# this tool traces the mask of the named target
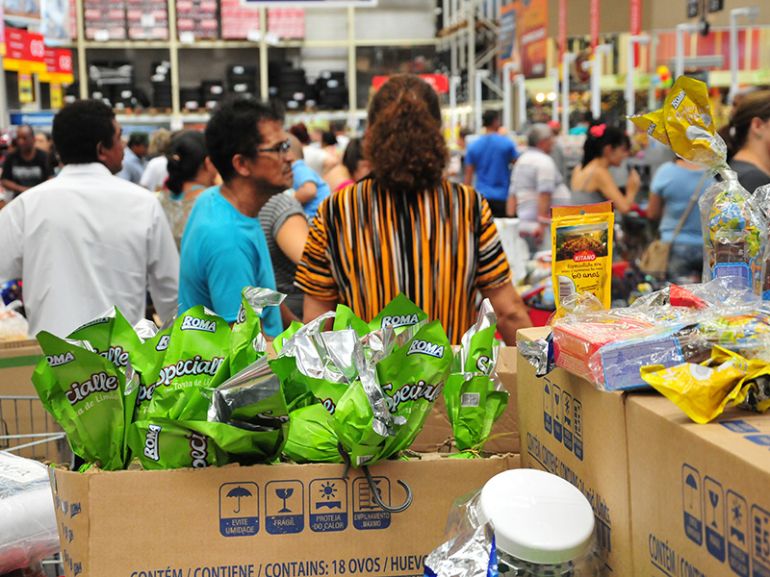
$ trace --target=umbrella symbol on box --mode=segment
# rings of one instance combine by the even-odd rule
[[[239,486],[231,490],[227,493],[227,497],[233,498],[237,499],[237,504],[236,508],[233,512],[237,514],[241,512],[241,498],[249,497],[253,497],[253,494],[247,489],[243,487]]]

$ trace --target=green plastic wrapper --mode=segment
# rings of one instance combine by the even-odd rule
[[[350,386],[337,405],[333,421],[340,443],[354,466],[370,465],[388,458],[409,447],[418,435],[451,369],[453,358],[451,344],[438,321],[422,326],[407,343],[382,359],[375,367],[359,354],[356,359],[360,378]]]
[[[155,420],[139,421],[130,426],[129,443],[133,458],[138,460],[145,470],[159,470],[185,468],[202,468],[227,464],[226,454],[207,436],[187,427],[182,423],[160,419]]]
[[[456,445],[460,451],[480,451],[488,439],[495,421],[500,418],[508,403],[509,395],[503,388],[494,370],[496,365],[499,343],[496,337],[496,316],[488,299],[482,303],[477,321],[462,338],[462,347],[456,358],[455,371],[448,379],[443,392],[449,420],[452,426]]]
[[[294,336],[304,325],[298,321],[292,321],[289,327],[277,337],[273,340],[273,348],[276,354],[280,355],[286,342]]]
[[[371,330],[370,326],[356,315],[351,308],[341,304],[339,304],[336,309],[333,327],[333,331],[338,331],[348,329],[354,330],[361,337],[367,335]]]
[[[239,455],[239,462],[259,463],[277,459],[288,435],[289,411],[279,379],[271,370],[266,357],[262,357],[217,388],[213,393],[213,398],[208,414],[208,423],[201,424],[190,422],[187,426],[213,438],[220,447],[229,453]]]
[[[123,468],[127,462],[128,453],[126,445],[127,427],[133,413],[138,386],[133,378],[127,388],[125,374],[106,358],[46,332],[41,332],[37,338],[46,357],[37,366],[32,378],[36,390],[44,406],[66,433],[73,452],[89,464],[96,464],[103,470],[118,470]]]
[[[177,318],[169,334],[162,331],[146,344],[163,354],[154,384],[146,386],[139,408],[137,421],[161,418],[173,420],[205,421],[212,396],[212,380],[227,360],[230,344],[230,327],[224,319],[200,306],[195,306]]]
[[[414,303],[406,297],[403,293],[399,293],[369,324],[369,330],[370,332],[392,327],[397,333],[401,333],[405,327],[409,327],[417,325],[428,319],[427,314]]]
[[[509,397],[508,392],[496,390],[492,380],[486,375],[451,374],[448,378],[444,393],[449,419],[452,426],[457,448],[461,451],[480,450],[488,439],[495,421],[500,418],[507,405]]]
[[[242,293],[242,302],[239,313],[230,333],[229,362],[229,372],[228,377],[238,373],[266,354],[267,344],[262,331],[261,314],[266,306],[279,306],[286,296],[271,290],[253,287],[245,287]]]
[[[316,404],[293,411],[289,416],[290,422],[288,438],[283,450],[284,455],[289,459],[297,463],[339,463],[343,461],[338,448],[338,439],[332,424],[331,416],[327,409],[321,404]]]
[[[132,365],[136,368],[136,358],[143,344],[134,329],[116,307],[109,313],[82,326],[69,335],[68,340],[86,341],[94,348],[95,352],[109,360],[118,368],[125,369],[131,356]]]

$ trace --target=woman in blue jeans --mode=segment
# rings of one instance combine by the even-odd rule
[[[647,214],[651,220],[660,221],[659,232],[662,241],[672,243],[667,272],[667,280],[680,284],[697,282],[701,281],[703,265],[703,248],[704,242],[701,230],[701,219],[697,200],[710,185],[714,183],[714,179],[703,169],[699,166],[681,159],[671,162],[667,162],[660,166],[653,179]],[[697,197],[678,235],[675,236],[675,231],[695,195]]]

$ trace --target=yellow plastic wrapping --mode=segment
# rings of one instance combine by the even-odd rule
[[[670,400],[686,413],[694,422],[704,424],[713,420],[723,413],[726,407],[744,403],[751,390],[756,387],[755,381],[762,377],[770,376],[770,364],[766,361],[755,359],[747,359],[738,354],[719,347],[714,347],[710,359],[700,365],[688,363],[669,368],[658,365],[648,366],[641,369],[642,379]],[[764,400],[749,407],[762,413],[770,407],[770,401]]]
[[[767,220],[760,207],[761,201],[754,197],[739,184],[736,174],[728,168],[726,145],[718,134],[707,86],[701,81],[683,76],[676,80],[661,110],[630,118],[637,127],[671,148],[679,157],[697,163],[722,176],[722,181],[709,188],[699,201],[704,239],[704,279],[729,278],[733,289],[762,294],[767,274]]]

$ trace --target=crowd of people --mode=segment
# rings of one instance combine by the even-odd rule
[[[404,293],[444,327],[455,344],[474,321],[479,294],[491,300],[505,341],[513,344],[516,330],[529,325],[527,310],[516,290],[493,218],[518,216],[521,234],[532,252],[548,248],[550,211],[555,205],[611,201],[619,215],[637,210],[641,178],[627,163],[632,144],[623,130],[597,121],[586,126],[583,158],[569,175],[558,139],[559,125],[535,124],[528,130],[526,150],[520,154],[510,137],[501,130],[499,113],[484,113],[484,132],[468,145],[460,171],[464,184],[447,178],[451,155],[443,131],[439,99],[433,89],[414,75],[393,76],[372,98],[364,138],[349,138],[340,132],[310,130],[302,124],[287,127],[277,109],[253,100],[227,100],[214,111],[204,131],[130,133],[126,146],[112,109],[97,101],[78,101],[67,106],[54,117],[51,141],[28,126],[18,128],[14,151],[6,156],[1,179],[9,203],[0,213],[0,281],[23,278],[25,305],[32,335],[43,329],[63,336],[115,305],[134,323],[146,315],[148,296],[162,322],[194,305],[204,305],[232,323],[236,320],[244,286],[272,287],[288,296],[281,307],[264,313],[264,332],[274,337],[294,320],[311,320],[342,303],[368,321],[399,293]],[[703,262],[700,218],[693,206],[714,178],[707,170],[679,159],[663,164],[652,177],[646,216],[658,223],[661,239],[672,244],[668,275],[671,281],[697,280]],[[749,192],[770,182],[770,93],[758,91],[741,99],[724,134],[730,148],[730,163]]]

